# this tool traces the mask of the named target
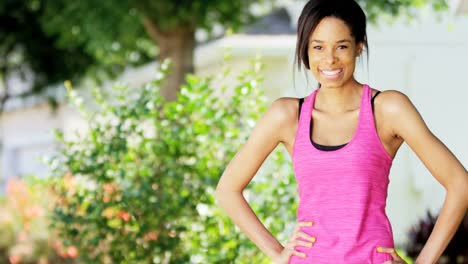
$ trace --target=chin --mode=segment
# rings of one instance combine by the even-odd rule
[[[321,76],[317,76],[319,77],[318,79],[316,75],[316,80],[320,83],[322,87],[335,88],[339,88],[344,86],[348,83],[351,83],[353,80],[352,76],[347,78],[339,78],[335,80],[332,80],[324,78]]]
[[[345,84],[344,83],[342,80],[335,80],[333,81],[325,79],[326,80],[320,79],[318,79],[318,80],[322,87],[332,88],[341,87]]]

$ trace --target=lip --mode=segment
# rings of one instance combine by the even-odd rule
[[[343,73],[344,69],[342,68],[339,68],[335,69],[319,69],[319,71],[320,75],[328,79],[335,79],[337,78]]]

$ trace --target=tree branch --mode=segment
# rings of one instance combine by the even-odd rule
[[[142,23],[151,39],[156,43],[160,40],[162,33],[157,27],[155,23],[149,18],[147,16],[143,16],[142,21]]]

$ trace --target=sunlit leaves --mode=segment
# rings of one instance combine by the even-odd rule
[[[68,139],[58,133],[62,146],[60,154],[50,161],[55,175],[72,175],[79,179],[74,191],[70,193],[65,184],[57,187],[64,200],[54,210],[55,226],[68,243],[90,253],[79,257],[86,262],[102,262],[107,260],[116,263],[160,263],[167,257],[171,263],[228,263],[234,261],[241,263],[264,263],[267,259],[233,224],[215,204],[214,189],[219,178],[230,159],[245,141],[259,117],[265,111],[266,99],[260,87],[262,66],[258,59],[251,62],[251,67],[239,75],[234,83],[227,85],[229,69],[222,67],[220,76],[212,77],[187,76],[187,84],[182,87],[177,100],[166,102],[159,93],[160,86],[171,65],[166,61],[157,69],[154,80],[137,89],[117,82],[107,94],[96,88],[93,94],[96,107],[88,110],[80,97],[67,81],[69,103],[81,109],[89,128],[85,134]],[[290,164],[282,157],[285,153],[278,151],[273,155],[259,180],[252,184],[251,194],[261,197],[252,201],[252,206],[270,229],[281,237],[287,222],[291,222],[294,212],[295,196]]]

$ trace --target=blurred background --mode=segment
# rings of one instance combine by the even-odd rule
[[[268,259],[244,236],[216,206],[212,193],[224,168],[241,145],[268,104],[279,97],[305,97],[317,86],[313,78],[307,73],[295,71],[294,58],[296,23],[305,1],[293,0],[170,1],[166,0],[92,1],[68,2],[57,0],[1,0],[0,8],[0,263],[269,263]],[[418,0],[373,0],[359,2],[368,15],[369,56],[360,59],[356,74],[358,80],[380,90],[400,90],[409,96],[434,134],[441,139],[466,167],[468,163],[467,83],[468,37],[468,1]],[[444,200],[445,191],[408,147],[404,144],[394,160],[391,172],[387,210],[393,229],[396,246],[409,261],[416,256],[427,238]],[[294,223],[297,205],[296,188],[289,155],[279,146],[261,168],[245,193],[253,208],[271,232],[284,242]],[[468,263],[468,220],[465,220],[439,263]]]

